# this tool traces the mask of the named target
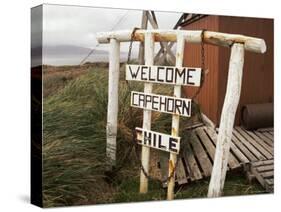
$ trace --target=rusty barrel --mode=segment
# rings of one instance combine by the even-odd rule
[[[274,113],[273,103],[263,103],[261,104],[250,104],[243,106],[241,112],[242,110],[241,117],[242,125],[245,129],[250,130],[254,130],[260,128],[262,128],[273,127]]]

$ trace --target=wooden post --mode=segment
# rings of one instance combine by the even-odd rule
[[[177,160],[177,154],[173,153],[170,153],[169,166],[169,176],[171,176],[169,182],[168,180],[168,184],[167,199],[170,200],[174,199],[174,195],[175,177],[175,172],[172,172],[175,168]],[[185,39],[183,35],[184,34],[179,33],[177,36],[177,43],[176,62],[176,67],[182,67],[183,63],[183,59],[184,49]],[[174,136],[178,136],[179,126],[179,120],[180,116],[176,114],[175,113],[172,117],[172,130],[171,135]],[[179,85],[175,85],[174,88],[174,97],[181,97],[181,86]]]
[[[145,37],[144,41],[145,45],[145,65],[153,65],[154,55],[154,37],[152,33],[148,32],[149,33],[145,33]],[[149,164],[150,152],[150,148],[146,146],[142,146],[141,161],[143,167],[146,173],[149,173]],[[146,109],[144,109],[143,116],[143,129],[150,130],[151,128],[151,111]],[[141,169],[140,178],[140,193],[146,193],[148,190],[148,180],[142,170]],[[152,83],[144,83],[144,93],[152,93],[152,87],[153,89]]]
[[[139,64],[144,64],[144,42],[140,42],[139,47],[139,57],[138,55]],[[142,17],[141,28],[142,29],[147,29],[148,19],[147,15],[148,11],[143,11]]]
[[[116,165],[116,142],[117,128],[118,106],[118,87],[119,77],[120,55],[120,44],[117,40],[113,38],[114,39],[110,39],[109,65],[109,77],[108,94],[108,98],[107,121],[107,138],[106,151],[107,161],[110,168],[111,168]]]
[[[242,82],[243,67],[244,61],[244,45],[239,43],[234,43],[231,49],[231,53],[229,66],[227,87],[226,94],[222,111],[220,123],[214,162],[208,193],[208,197],[217,197],[221,195],[223,190],[227,168],[230,147],[233,127],[237,108],[239,101]]]

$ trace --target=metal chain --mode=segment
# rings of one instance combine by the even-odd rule
[[[135,27],[134,26],[133,32],[132,30],[131,36],[129,48],[127,62],[128,64],[130,61],[132,49],[132,46],[135,35],[135,32],[141,28]]]
[[[201,33],[201,66],[202,70],[201,75],[201,81],[200,86],[197,90],[195,94],[193,95],[191,99],[194,100],[199,94],[200,93],[202,88],[205,81],[205,56],[204,39],[204,34],[206,30],[207,29],[203,29]]]

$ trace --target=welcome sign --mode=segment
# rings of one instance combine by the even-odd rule
[[[126,80],[128,80],[148,82],[164,84],[181,85],[196,86],[200,86],[201,76],[201,68],[180,67],[166,66],[158,66],[136,65],[126,65]]]

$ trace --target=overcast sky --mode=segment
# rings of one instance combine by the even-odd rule
[[[96,47],[97,43],[95,36],[97,32],[104,31],[128,29],[132,29],[135,27],[140,27],[142,12],[141,10],[130,10],[102,8],[71,6],[49,5],[44,5],[43,14],[43,37],[44,45],[75,45],[90,48]],[[159,26],[159,28],[165,29],[171,29],[176,23],[181,15],[181,13],[155,12]],[[122,44],[121,47],[121,51],[128,52],[127,45]],[[100,45],[97,49],[108,49],[108,45]]]

